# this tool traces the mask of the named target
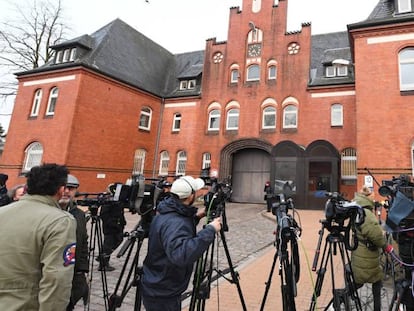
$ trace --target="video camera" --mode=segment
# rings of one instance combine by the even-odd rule
[[[409,227],[414,227],[414,183],[411,182],[410,176],[406,175],[401,175],[398,177],[393,177],[392,180],[383,180],[381,186],[378,191],[381,196],[388,198],[388,211],[386,221],[387,226],[392,229]]]
[[[83,199],[77,199],[76,201],[78,205],[87,206],[91,212],[92,215],[96,215],[99,207],[103,205],[109,205],[114,207],[127,208],[133,214],[138,213],[141,217],[141,224],[144,228],[144,230],[148,230],[153,217],[155,214],[156,203],[159,196],[169,184],[164,177],[156,179],[147,179],[142,175],[133,175],[130,184],[124,184],[117,182],[113,183],[108,186],[108,192],[94,193],[77,193],[76,197],[83,196]],[[147,181],[151,181],[151,183],[145,182]]]
[[[356,225],[360,225],[364,223],[365,219],[365,214],[363,208],[354,202],[351,202],[345,199],[342,195],[337,192],[326,192],[325,195],[328,199],[325,205],[325,212],[326,222],[330,223],[334,222],[338,224],[340,229],[342,229],[344,225],[345,220],[349,219]]]

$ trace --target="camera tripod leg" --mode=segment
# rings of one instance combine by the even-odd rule
[[[89,247],[89,262],[90,260],[89,267],[90,267],[89,272],[89,295],[90,295],[93,277],[94,269],[93,271],[94,266],[94,262],[96,246],[97,244],[98,252],[98,257],[101,267],[104,263],[103,252],[102,254],[103,246],[102,236],[103,234],[102,232],[101,219],[96,215],[91,216],[90,237],[91,237]],[[104,302],[105,310],[108,310],[108,290],[107,279],[105,269],[101,269],[101,275],[102,287]],[[88,303],[91,301],[88,299]]]
[[[263,311],[266,302],[272,279],[274,271],[278,256],[278,250],[276,250],[273,260],[271,268],[267,282],[265,282],[265,290],[261,305],[260,310],[261,311]]]

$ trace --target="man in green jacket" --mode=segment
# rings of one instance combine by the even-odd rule
[[[45,164],[41,166],[33,167],[27,175],[27,194],[18,201],[5,206],[0,209],[0,226],[1,230],[0,241],[0,310],[15,311],[62,311],[66,310],[70,297],[75,259],[76,237],[76,222],[72,215],[62,210],[57,203],[62,196],[67,181],[68,169],[64,166],[53,164]]]

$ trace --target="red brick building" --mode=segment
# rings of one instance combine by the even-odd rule
[[[372,173],[377,182],[402,174],[412,175],[414,142],[413,107],[414,81],[414,4],[412,0],[380,0],[367,19],[358,23],[347,25],[349,31],[312,35],[310,23],[303,23],[301,31],[286,32],[288,0],[244,0],[242,10],[238,7],[230,8],[228,41],[207,40],[205,50],[174,55],[120,20],[116,20],[93,33],[54,46],[56,58],[52,62],[32,71],[18,73],[19,89],[0,166],[2,172],[9,174],[9,184],[21,182],[21,174],[40,162],[64,163],[82,182],[82,191],[103,191],[108,184],[115,181],[125,182],[132,174],[142,173],[147,177],[187,174],[198,176],[202,168],[209,166],[219,172],[219,180],[231,176],[233,185],[233,200],[239,202],[263,202],[263,188],[266,180],[270,180],[276,189],[288,180],[294,187],[296,203],[301,208],[322,206],[324,199],[314,197],[317,190],[339,191],[351,197]],[[373,182],[374,191],[379,186]]]

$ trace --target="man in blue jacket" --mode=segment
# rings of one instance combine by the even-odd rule
[[[184,176],[174,181],[171,188],[171,194],[163,199],[157,206],[157,213],[151,224],[148,239],[148,252],[143,264],[142,289],[142,296],[144,305],[147,311],[181,311],[181,295],[188,287],[194,264],[207,249],[214,240],[216,234],[221,228],[221,221],[219,217],[214,219],[197,234],[196,226],[201,217],[205,216],[204,212],[199,213],[193,205],[199,190],[204,187],[203,179]]]

